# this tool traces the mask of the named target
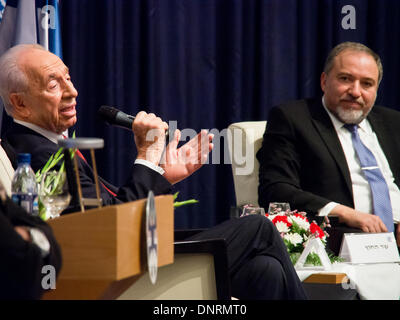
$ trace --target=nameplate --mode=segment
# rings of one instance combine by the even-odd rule
[[[347,262],[356,264],[367,263],[383,263],[400,262],[400,257],[395,238],[393,233],[345,233],[343,239],[339,256]]]

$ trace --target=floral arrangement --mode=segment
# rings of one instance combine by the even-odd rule
[[[279,208],[274,208],[272,204],[269,210],[272,211],[265,214],[266,217],[271,220],[279,232],[287,248],[292,263],[295,264],[306,246],[308,240],[315,238],[319,238],[325,247],[326,245],[328,235],[324,229],[330,226],[327,218],[320,226],[314,221],[310,222],[306,216],[306,212],[298,212],[297,210],[291,211],[289,210],[283,211]],[[319,266],[321,263],[319,256],[315,253],[311,252],[308,256],[305,263],[311,265]],[[342,260],[332,254],[328,254],[328,256],[332,262],[338,262]]]
[[[37,183],[40,188],[45,188],[39,191],[39,194],[42,195],[42,193],[51,194],[56,194],[60,193],[62,189],[65,182],[66,176],[62,174],[66,171],[65,167],[65,163],[63,160],[58,170],[55,169],[55,166],[64,158],[63,148],[61,148],[54,154],[52,154],[44,166],[35,173]],[[48,213],[46,207],[43,202],[41,196],[39,196],[39,217],[45,221],[49,218]],[[46,173],[51,170],[58,171],[58,174],[50,177],[45,178],[46,181],[42,181]],[[75,152],[75,151],[70,152],[72,158]]]
[[[56,153],[51,155],[50,157],[44,166],[35,173],[37,183],[40,185],[42,179],[44,174],[52,169],[62,160],[64,156],[63,149],[61,146]],[[63,160],[59,169],[59,172],[65,172],[65,164]],[[75,150],[70,151],[71,159],[74,157],[75,151]],[[75,131],[74,131],[72,135],[72,138],[76,138]]]

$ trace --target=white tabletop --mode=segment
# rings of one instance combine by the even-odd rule
[[[346,274],[351,282],[342,284],[344,289],[356,289],[359,294],[361,299],[374,300],[400,300],[400,264],[396,263],[361,264],[334,263],[331,270],[325,271],[318,269],[297,270],[297,274],[302,282],[313,273],[330,273],[334,272]]]

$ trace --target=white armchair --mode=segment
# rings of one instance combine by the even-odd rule
[[[249,122],[240,122],[231,124],[228,128],[228,142],[233,175],[236,199],[236,204],[238,207],[246,204],[258,205],[258,187],[259,179],[258,175],[259,169],[259,163],[255,156],[257,152],[261,147],[263,135],[266,128],[266,121],[253,121]]]
[[[11,194],[11,184],[14,172],[13,166],[12,165],[6,153],[2,147],[0,145],[0,180],[4,187],[8,196],[12,195]]]

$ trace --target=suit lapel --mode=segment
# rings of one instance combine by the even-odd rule
[[[390,130],[391,129],[384,120],[379,112],[376,111],[375,106],[370,113],[367,118],[369,120],[370,124],[378,139],[380,145],[383,151],[388,162],[395,179],[395,183],[400,186],[399,178],[396,174],[399,170],[399,166],[400,160],[398,156],[398,151],[396,150],[396,146],[393,142],[394,137]]]
[[[350,174],[347,163],[341,144],[331,120],[328,115],[323,106],[321,102],[313,101],[309,105],[312,121],[316,129],[331,155],[336,162],[341,173],[345,181],[348,191],[352,196],[352,186]]]
[[[19,124],[15,122],[13,122],[9,130],[11,134],[28,134],[34,136],[45,138],[47,139],[47,138],[35,131],[29,128]],[[6,137],[8,133],[9,132],[6,132]],[[54,144],[53,142],[49,140],[51,142]]]

